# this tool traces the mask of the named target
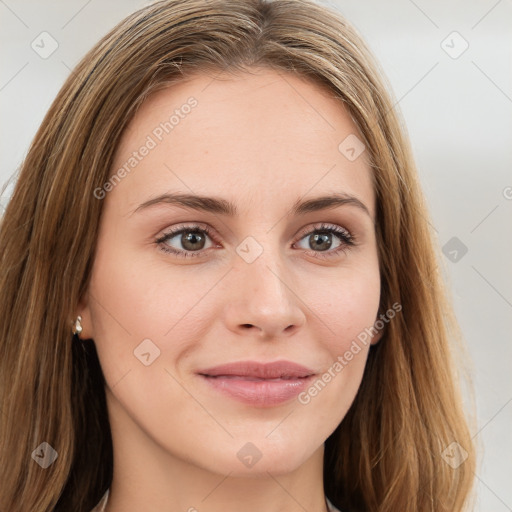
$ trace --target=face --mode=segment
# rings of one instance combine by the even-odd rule
[[[88,292],[80,304],[84,330],[81,337],[94,339],[105,378],[108,406],[114,444],[123,437],[133,444],[158,447],[159,456],[222,474],[253,475],[271,470],[274,474],[289,472],[323,453],[323,442],[342,421],[359,388],[371,341],[361,343],[361,334],[376,322],[380,293],[380,281],[375,232],[375,197],[365,151],[355,160],[360,147],[354,144],[358,131],[344,107],[324,90],[296,76],[262,69],[236,75],[200,75],[149,96],[129,126],[118,148],[112,178],[96,195],[105,202]],[[346,147],[351,141],[356,151]]]

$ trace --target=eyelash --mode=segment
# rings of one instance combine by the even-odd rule
[[[355,237],[347,230],[338,226],[321,223],[308,231],[302,232],[297,240],[298,243],[304,238],[317,232],[324,234],[332,234],[339,238],[341,243],[338,247],[331,251],[313,251],[304,250],[308,254],[313,253],[313,257],[328,259],[339,254],[341,252],[346,252],[352,247],[356,245]],[[180,234],[190,232],[195,232],[204,233],[216,243],[216,239],[209,227],[205,225],[201,226],[196,224],[195,225],[181,226],[172,229],[155,240],[155,242],[159,249],[168,254],[172,254],[177,257],[186,258],[202,257],[210,248],[197,251],[179,251],[164,243]]]

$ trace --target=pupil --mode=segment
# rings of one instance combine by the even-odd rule
[[[189,232],[182,235],[182,244],[184,248],[189,250],[202,249],[204,245],[204,237],[200,234],[196,232]],[[198,242],[203,242],[200,247],[195,246]]]
[[[316,243],[317,245],[317,249],[321,250],[321,251],[329,249],[331,245],[330,234],[315,234],[310,237],[310,242],[313,247]]]

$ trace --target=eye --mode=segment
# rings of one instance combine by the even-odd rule
[[[161,251],[186,258],[204,256],[212,246],[220,247],[207,225],[179,225],[165,233],[155,241]],[[312,229],[302,231],[299,241],[295,243],[299,248],[306,249],[306,253],[321,258],[327,258],[334,257],[341,252],[345,252],[355,245],[355,237],[347,230],[339,226],[326,224],[319,224]],[[308,247],[303,247],[304,242]]]
[[[344,228],[334,225],[322,224],[319,226],[315,226],[313,230],[301,234],[302,237],[297,244],[304,242],[307,247],[302,246],[309,254],[313,253],[314,257],[328,258],[337,255],[341,252],[345,252],[351,247],[355,245],[355,238],[349,231]]]
[[[213,246],[211,232],[207,226],[191,225],[193,226],[179,226],[170,230],[155,241],[162,251],[174,254],[179,257],[195,257],[202,256],[205,252],[205,250]],[[210,245],[207,244],[210,239]]]

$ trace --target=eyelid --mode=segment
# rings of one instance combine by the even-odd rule
[[[192,231],[195,229],[202,230],[217,243],[221,243],[216,238],[216,231],[207,224],[199,222],[194,222],[190,223],[184,222],[185,223],[180,223],[168,229],[168,231],[157,237],[158,240],[163,239],[171,234],[174,235],[178,234],[182,229],[186,229]],[[350,239],[355,239],[354,235],[345,227],[334,224],[321,222],[309,225],[301,229],[295,236],[295,240],[293,243],[300,240],[305,236],[315,231],[328,230],[335,228],[335,229],[347,234]]]
[[[214,235],[214,230],[208,225],[204,223],[198,222],[183,222],[172,226],[164,230],[162,234],[157,237],[157,239],[163,239],[171,235],[175,235],[180,232],[184,230],[191,231],[198,230],[203,231],[210,236]]]
[[[346,234],[348,239],[352,240],[356,238],[352,234],[347,228],[334,224],[319,222],[301,229],[296,236],[297,241],[299,241],[307,235],[313,232],[318,231],[336,231],[340,233]]]

